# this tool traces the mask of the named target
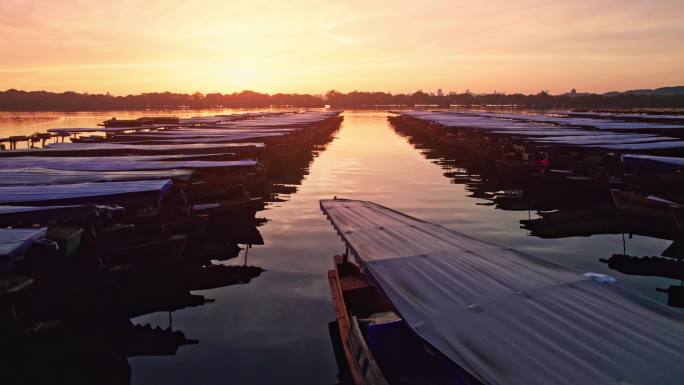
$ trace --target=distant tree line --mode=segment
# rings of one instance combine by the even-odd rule
[[[684,94],[643,94],[621,93],[599,94],[571,93],[559,95],[551,95],[544,91],[534,94],[505,94],[501,93],[483,94],[464,93],[444,95],[429,94],[419,91],[412,94],[393,94],[381,92],[355,92],[344,93],[332,90],[321,96],[306,94],[268,94],[251,91],[227,94],[217,93],[202,94],[198,92],[191,94],[165,92],[120,96],[70,92],[56,93],[44,91],[22,91],[11,89],[0,93],[0,110],[46,111],[50,110],[59,111],[123,110],[128,109],[173,109],[184,108],[195,109],[220,108],[308,107],[323,107],[327,105],[338,108],[438,107],[463,106],[467,107],[484,106],[503,106],[540,109],[553,108],[591,109],[600,108],[684,108]]]
[[[592,94],[575,94],[551,95],[545,91],[530,95],[494,93],[490,94],[475,94],[468,92],[458,94],[440,95],[429,94],[420,91],[412,94],[392,94],[380,92],[352,92],[345,94],[332,90],[325,95],[326,103],[336,107],[408,106],[422,106],[446,108],[452,106],[463,106],[467,107],[484,106],[499,106],[546,109],[555,108],[589,109],[600,108],[679,108],[684,107],[684,94],[660,95],[639,95],[624,93],[620,93],[608,95]]]
[[[158,93],[144,93],[135,95],[115,96],[108,94],[96,94],[69,92],[57,93],[42,91],[22,91],[11,89],[0,93],[0,110],[45,111],[51,110],[62,111],[124,110],[129,109],[176,109],[183,108],[196,109],[219,108],[263,108],[273,106],[312,107],[324,107],[325,104],[321,97],[307,94],[285,94],[279,93],[271,95],[252,91],[245,91],[230,94],[214,93],[203,94],[198,92],[191,94],[164,92]]]

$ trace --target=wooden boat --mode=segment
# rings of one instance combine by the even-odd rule
[[[511,249],[487,243],[370,202],[341,199],[321,200],[321,208],[341,236],[354,263],[339,257],[335,258],[335,268],[329,274],[340,332],[348,363],[356,384],[381,383],[398,384],[409,383],[565,385],[578,384],[614,385],[616,379],[635,385],[650,385],[655,382],[676,384],[684,375],[684,315],[615,284],[615,279],[602,274],[578,272]],[[386,364],[388,355],[404,355],[405,349],[412,355],[416,346],[433,357],[425,367],[410,360]],[[434,376],[440,373],[450,373],[446,377]],[[646,345],[635,341],[650,341]]]
[[[123,265],[158,266],[178,265],[182,261],[187,240],[187,235],[176,234],[164,239],[156,240],[151,240],[147,242],[124,247],[117,250],[103,250],[104,255],[101,260],[105,266]]]
[[[415,337],[396,312],[393,306],[377,287],[371,284],[359,267],[348,260],[346,256],[335,256],[335,269],[328,271],[328,277],[332,295],[340,341],[333,341],[342,345],[350,374],[354,384],[378,385],[400,383],[453,384],[480,384],[432,348]]]
[[[257,197],[252,198],[248,197],[246,198],[241,198],[204,204],[192,205],[192,211],[197,214],[212,213],[228,213],[249,212],[253,213],[264,206],[263,198]]]

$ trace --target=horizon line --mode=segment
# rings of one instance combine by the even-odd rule
[[[684,87],[684,84],[680,85],[673,85],[648,88],[632,88],[621,90],[613,90],[600,92],[594,91],[585,91],[572,88],[563,93],[552,93],[547,90],[542,89],[532,93],[519,91],[511,92],[497,91],[499,90],[481,92],[468,89],[457,91],[441,89],[429,90],[421,89],[405,92],[401,91],[397,92],[373,90],[359,90],[343,91],[333,88],[323,92],[293,92],[287,91],[265,92],[259,91],[252,89],[244,89],[237,91],[214,91],[204,92],[196,90],[192,92],[186,91],[172,91],[168,90],[160,91],[144,91],[135,93],[119,94],[115,94],[108,91],[91,92],[86,90],[84,91],[68,90],[58,91],[43,89],[28,89],[8,88],[0,91],[4,93],[9,91],[28,92],[43,92],[59,94],[72,93],[94,95],[108,95],[114,97],[123,97],[132,95],[153,94],[162,94],[166,93],[191,95],[199,93],[205,96],[211,94],[220,94],[224,95],[237,94],[245,92],[252,92],[269,96],[279,94],[298,95],[325,96],[328,92],[333,91],[345,94],[356,92],[361,93],[383,93],[391,95],[410,95],[420,92],[433,96],[438,96],[437,93],[442,90],[443,96],[448,96],[453,94],[492,95],[534,95],[545,92],[553,96],[568,94],[575,89],[577,94],[590,94],[601,95],[614,92],[623,93],[632,91],[651,90],[655,90],[663,88],[673,88]]]

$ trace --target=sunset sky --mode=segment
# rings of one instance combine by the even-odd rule
[[[552,1],[546,0],[500,1],[224,1],[160,0],[55,1],[1,0],[0,5],[0,89],[14,88],[31,90],[107,92],[122,94],[147,91],[230,92],[251,89],[264,92],[296,92],[323,93],[329,89],[404,92],[445,90],[483,92],[537,92],[544,89],[556,94],[570,90],[599,92],[684,84],[684,0],[644,1]]]

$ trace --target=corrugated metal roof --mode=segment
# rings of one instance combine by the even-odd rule
[[[34,168],[0,169],[0,186],[18,186],[41,185],[63,184],[97,182],[126,181],[142,180],[167,179],[186,181],[190,179],[195,170],[177,170],[173,169],[169,170],[135,171],[72,171],[58,170],[39,167]]]
[[[321,200],[321,207],[346,242],[357,259],[378,284],[414,332],[484,383],[493,385],[606,384],[638,385],[681,384],[684,377],[684,314],[636,294],[604,278],[584,274],[511,249],[483,242],[440,226],[419,220],[371,202],[340,200]]]
[[[28,229],[0,229],[0,262],[7,257],[15,257],[19,256],[32,244],[34,240],[38,240],[44,238],[48,228],[30,228]]]
[[[124,156],[102,157],[32,157],[0,158],[0,169],[34,168],[39,167],[59,170],[74,171],[122,171],[155,170],[206,168],[247,167],[254,167],[258,162],[250,159],[231,161],[216,161],[184,160],[184,158],[192,159],[193,155],[162,155],[160,156]]]
[[[145,180],[141,181],[110,182],[90,183],[62,184],[51,185],[47,188],[43,188],[34,186],[20,186],[0,187],[0,204],[37,203],[41,202],[64,201],[75,199],[80,199],[85,203],[93,203],[87,200],[91,199],[110,197],[125,194],[147,193],[156,194],[160,197],[171,189],[172,183],[170,180]]]

